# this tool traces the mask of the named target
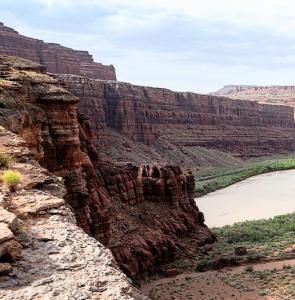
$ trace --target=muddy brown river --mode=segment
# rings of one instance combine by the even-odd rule
[[[255,176],[225,188],[195,199],[200,210],[204,212],[205,216],[205,223],[210,227],[217,227],[247,220],[252,220],[272,217],[276,215],[290,213],[295,211],[295,170],[274,172]]]

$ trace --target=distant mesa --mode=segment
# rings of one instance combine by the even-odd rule
[[[284,105],[289,106],[295,108],[295,86],[280,86],[276,85],[270,86],[262,86],[240,85],[225,85],[222,89],[210,94],[213,95],[220,96],[224,96],[233,99],[256,101],[263,104],[280,105]]]
[[[0,55],[9,55],[24,58],[46,66],[48,72],[60,74],[73,74],[83,76],[90,78],[108,80],[116,80],[116,73],[113,65],[108,66],[100,63],[94,62],[92,56],[86,51],[79,51],[54,43],[45,43],[44,41],[31,38],[21,35],[13,29],[6,26],[0,21]]]
[[[215,92],[210,93],[211,95],[222,96],[227,96],[243,90],[255,87],[254,85],[225,85],[224,87]]]

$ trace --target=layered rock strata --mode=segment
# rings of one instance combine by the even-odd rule
[[[86,234],[82,229],[77,226],[75,218],[69,207],[62,198],[66,192],[61,180],[42,168],[31,156],[29,150],[25,147],[26,143],[17,136],[0,127],[0,146],[15,159],[15,163],[10,167],[17,170],[23,174],[23,180],[17,192],[0,194],[4,197],[0,205],[0,299],[115,299],[146,299],[130,285],[129,280],[118,268],[110,251],[97,241]],[[10,227],[12,231],[4,229],[6,225]],[[6,237],[3,241],[4,233]]]
[[[103,143],[108,145],[106,128],[109,128],[132,140],[138,141],[150,146],[154,146],[159,138],[165,139],[167,143],[180,147],[194,147],[199,146],[231,152],[239,156],[256,156],[295,150],[295,138],[293,109],[286,106],[260,104],[254,101],[231,100],[227,98],[200,94],[175,92],[164,89],[139,86],[120,82],[103,81],[68,75],[58,76],[69,90],[81,99],[78,106],[79,112],[88,113],[90,120],[90,126],[95,134],[94,139],[98,145],[101,141],[99,137],[103,137]]]
[[[71,49],[55,43],[46,43],[41,40],[31,38],[21,35],[16,31],[11,28],[7,27],[2,23],[0,23],[0,55],[6,55],[15,56],[27,59],[46,66],[48,72],[55,73],[80,75],[91,78],[110,80],[116,80],[115,68],[111,65],[109,66],[94,62],[92,56],[86,51],[79,51]]]
[[[77,222],[84,231],[103,243],[112,250],[119,265],[130,277],[154,270],[162,263],[173,259],[179,255],[190,251],[189,240],[196,246],[212,242],[214,238],[204,223],[203,215],[199,211],[194,201],[194,180],[191,174],[184,175],[178,167],[170,165],[153,165],[137,167],[129,163],[117,164],[111,161],[103,161],[92,141],[91,116],[82,113],[76,114],[78,99],[62,88],[56,80],[44,73],[44,68],[24,60],[8,57],[0,57],[0,64],[0,106],[0,123],[25,139],[35,158],[49,170],[64,178],[67,191],[65,198],[74,210]]]
[[[232,99],[236,99],[256,101],[260,103],[275,105],[286,105],[295,108],[295,86],[229,86],[231,87],[226,87],[216,92],[212,94],[214,94],[222,96],[226,96]]]

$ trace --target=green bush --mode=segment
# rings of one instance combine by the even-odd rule
[[[11,170],[7,170],[3,172],[2,178],[3,182],[6,187],[11,191],[12,191],[16,190],[17,186],[21,181],[22,179],[22,175],[17,171]]]
[[[199,262],[196,267],[195,271],[198,272],[204,272],[210,270],[212,270],[213,267],[212,260],[203,260]]]
[[[244,272],[253,272],[253,267],[251,266],[246,266],[244,270],[246,271]]]
[[[0,168],[5,168],[9,167],[12,162],[13,162],[13,158],[11,156],[0,149]]]
[[[214,228],[213,231],[217,238],[224,240],[224,242],[231,244],[242,242],[268,242],[285,234],[290,233],[294,233],[295,229],[295,213],[290,213],[292,214],[281,215],[268,219],[264,219],[253,221],[247,221],[239,223],[236,223],[230,226],[226,226],[219,228]]]

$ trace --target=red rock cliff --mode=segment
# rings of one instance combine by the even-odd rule
[[[130,277],[153,270],[162,263],[169,261],[181,253],[189,252],[192,245],[198,246],[215,240],[205,225],[203,215],[199,211],[194,201],[194,177],[189,173],[184,175],[178,166],[166,165],[149,165],[138,167],[128,163],[116,164],[111,161],[102,161],[92,141],[93,136],[90,119],[86,114],[76,112],[76,106],[79,100],[61,87],[57,81],[45,73],[44,67],[13,57],[0,57],[0,124],[24,138],[35,157],[48,169],[58,175],[64,177],[67,190],[66,200],[73,208],[79,225],[88,233],[111,249],[119,265]]]
[[[159,136],[176,146],[200,146],[219,149],[225,151],[229,151],[241,156],[254,156],[295,150],[295,138],[293,109],[286,106],[260,104],[254,101],[233,100],[223,97],[186,93],[175,92],[165,89],[137,86],[128,83],[94,80],[76,76],[63,75],[59,76],[72,93],[80,98],[79,111],[89,114],[91,127],[97,144],[101,143],[101,137],[104,144],[108,144],[106,128],[111,128],[123,135],[133,140],[142,142],[148,145],[153,145]]]
[[[46,43],[41,40],[31,38],[20,35],[17,31],[3,25],[3,23],[0,23],[0,55],[9,55],[24,58],[46,66],[48,72],[55,73],[80,75],[91,78],[110,80],[116,80],[116,75],[114,67],[112,65],[108,66],[94,62],[91,55],[86,51],[78,51],[53,43]]]

